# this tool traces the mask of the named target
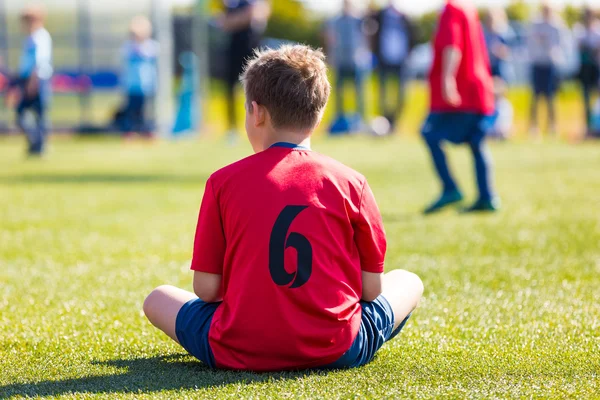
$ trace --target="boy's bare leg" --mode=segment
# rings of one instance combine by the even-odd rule
[[[422,296],[424,288],[421,279],[415,274],[401,269],[391,271],[385,274],[383,280],[383,290],[382,294],[390,304],[394,313],[394,331],[404,320],[417,306]]]
[[[168,285],[163,285],[153,290],[144,302],[143,309],[146,316],[153,325],[167,334],[170,338],[179,343],[176,334],[176,322],[177,316],[182,306],[189,301],[197,298],[196,294]]]

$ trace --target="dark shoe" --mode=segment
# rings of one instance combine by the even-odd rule
[[[457,203],[463,200],[463,195],[457,190],[452,191],[443,193],[440,198],[424,210],[424,214],[430,214],[438,211],[447,206],[452,204]]]
[[[470,207],[463,210],[464,213],[481,212],[494,212],[500,210],[500,200],[497,198],[490,200],[479,200]]]

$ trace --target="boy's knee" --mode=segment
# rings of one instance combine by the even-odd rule
[[[420,299],[424,291],[424,285],[420,277],[414,273],[405,270],[397,269],[399,270],[394,270],[389,273],[393,274],[398,281],[402,282],[403,286],[408,285]]]
[[[172,287],[168,285],[161,285],[153,290],[146,298],[143,304],[143,309],[144,313],[148,319],[152,320],[152,317],[157,304],[162,296]]]

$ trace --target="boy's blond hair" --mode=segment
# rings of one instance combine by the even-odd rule
[[[249,60],[241,77],[246,96],[247,108],[253,100],[266,108],[270,115],[275,129],[307,130],[313,130],[321,119],[330,94],[331,88],[327,75],[327,69],[323,52],[304,45],[285,45],[277,50],[269,49],[256,51],[254,59]]]

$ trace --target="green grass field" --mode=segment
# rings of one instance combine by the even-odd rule
[[[426,286],[423,302],[399,338],[385,345],[371,365],[349,371],[260,374],[209,371],[148,324],[140,310],[145,295],[158,284],[168,283],[191,289],[190,260],[195,223],[205,181],[212,171],[250,153],[246,143],[233,149],[211,139],[166,143],[124,143],[111,139],[96,140],[56,138],[46,160],[25,160],[21,138],[0,139],[0,398],[33,396],[79,398],[394,398],[600,398],[600,143],[569,144],[557,141],[494,144],[498,186],[505,207],[497,215],[460,215],[455,209],[430,217],[420,216],[420,208],[438,192],[423,144],[413,139],[317,139],[313,148],[343,161],[365,174],[378,198],[388,235],[387,269],[404,268],[420,274]],[[471,163],[467,149],[458,148],[451,151],[452,164],[470,200],[474,197]]]

